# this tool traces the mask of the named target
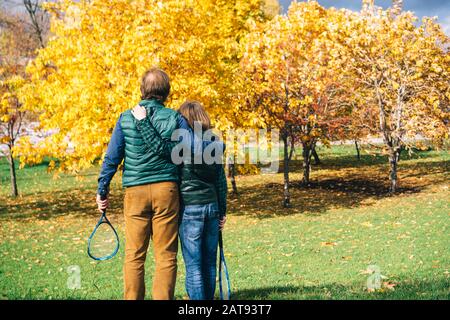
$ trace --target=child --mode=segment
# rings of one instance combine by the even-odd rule
[[[197,149],[193,144],[198,140],[202,143],[201,151],[212,142],[203,141],[202,137],[193,138],[199,132],[193,132],[196,124],[201,130],[200,135],[211,128],[210,118],[201,104],[196,101],[187,101],[177,110],[187,122],[179,126],[189,132],[182,138],[189,137],[188,141],[191,145],[186,148],[191,150],[191,158],[184,155],[180,170],[180,189],[182,206],[179,233],[184,261],[186,266],[186,289],[190,300],[213,300],[215,291],[217,252],[219,232],[224,226],[226,221],[226,208],[227,186],[223,165],[219,163],[207,164],[202,161],[199,165],[194,159],[203,159],[203,155],[196,155]],[[171,157],[171,152],[176,143],[162,139],[149,120],[149,116],[137,118],[137,127],[140,131],[150,151],[162,154],[167,157]],[[148,110],[147,114],[151,114],[152,110]],[[223,142],[219,144],[223,148]]]
[[[194,164],[194,157],[189,161],[185,162],[181,169],[181,180],[180,189],[183,205],[179,232],[183,257],[186,265],[186,290],[191,300],[213,300],[216,282],[216,266],[219,229],[223,229],[226,219],[226,205],[227,187],[223,164]],[[195,122],[200,123],[203,132],[211,129],[210,118],[201,104],[195,101],[188,101],[183,104],[178,111],[187,121],[192,130]]]

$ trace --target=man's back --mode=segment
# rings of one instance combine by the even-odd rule
[[[124,210],[125,226],[124,293],[125,299],[145,299],[145,261],[150,238],[153,242],[155,269],[153,284],[153,299],[173,299],[177,271],[179,193],[177,183],[179,179],[177,167],[165,153],[154,151],[142,137],[138,127],[153,125],[158,136],[169,142],[173,132],[179,125],[180,116],[173,110],[165,108],[163,104],[170,93],[169,77],[163,70],[153,68],[144,73],[141,82],[141,105],[122,113],[114,129],[104,160],[99,178],[97,201],[99,210],[105,210],[108,206],[108,196],[110,182],[122,160],[124,161],[123,184],[125,188]],[[174,144],[168,143],[170,149]]]
[[[122,115],[120,123],[124,135],[125,143],[124,170],[123,175],[123,186],[127,187],[165,181],[179,181],[178,168],[168,158],[163,155],[152,152],[149,149],[137,128],[139,124],[132,115],[131,110],[127,110]],[[156,100],[143,100],[140,104],[145,107],[152,116],[148,119],[140,120],[143,121],[150,121],[157,130],[162,139],[170,140],[173,132],[177,127],[179,115],[173,110],[165,107]]]

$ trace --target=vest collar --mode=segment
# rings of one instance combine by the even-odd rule
[[[151,99],[153,100],[141,100],[139,104],[140,106],[147,107],[160,108],[164,108],[165,106],[160,102],[155,99]]]

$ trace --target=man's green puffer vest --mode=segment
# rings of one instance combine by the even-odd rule
[[[125,139],[125,152],[123,178],[123,186],[127,187],[165,181],[179,181],[179,174],[177,166],[162,155],[150,152],[136,126],[131,110],[127,110],[122,115],[121,126]],[[147,114],[151,114],[151,107],[154,111],[151,120],[152,124],[163,138],[170,140],[173,132],[177,128],[179,114],[174,110],[167,108],[156,100],[144,100],[139,103],[147,109]]]

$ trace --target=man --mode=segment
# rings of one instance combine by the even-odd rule
[[[179,199],[178,186],[179,175],[177,166],[166,156],[152,151],[142,137],[138,129],[143,123],[144,119],[148,117],[160,136],[173,147],[177,142],[170,142],[172,133],[179,128],[188,128],[186,121],[175,111],[165,107],[164,104],[170,92],[169,76],[161,69],[153,68],[143,74],[141,85],[142,102],[132,110],[127,110],[121,114],[114,129],[104,160],[98,182],[97,204],[100,211],[105,210],[109,204],[108,198],[109,184],[119,165],[123,160],[123,187],[125,187],[124,213],[125,221],[124,299],[144,299],[145,293],[144,275],[145,271],[144,265],[150,238],[152,238],[156,265],[153,283],[153,300],[173,300],[177,268]]]

